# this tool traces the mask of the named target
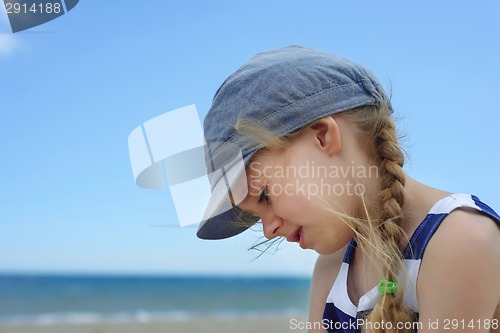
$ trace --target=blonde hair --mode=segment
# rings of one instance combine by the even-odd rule
[[[403,301],[406,272],[400,246],[408,239],[402,228],[403,218],[405,175],[403,171],[404,157],[402,149],[399,145],[394,122],[391,118],[389,104],[385,103],[378,107],[368,106],[347,111],[337,114],[357,126],[361,133],[359,137],[360,142],[366,149],[369,157],[378,166],[379,182],[379,192],[376,205],[376,217],[368,214],[367,204],[362,197],[364,211],[366,216],[353,217],[332,208],[325,201],[321,200],[323,208],[334,214],[347,224],[355,233],[358,247],[376,267],[380,268],[379,274],[381,280],[397,281],[399,285],[398,293],[379,296],[378,302],[365,318],[367,324],[362,330],[367,333],[398,332],[414,332],[410,329],[396,329],[396,323],[412,322],[416,320],[415,314],[404,305]],[[234,126],[247,140],[252,140],[270,150],[275,151],[286,149],[300,131],[287,136],[280,138],[254,121],[241,120]],[[382,322],[393,322],[393,330],[384,329],[383,325],[375,325]],[[411,327],[415,325],[402,325]]]

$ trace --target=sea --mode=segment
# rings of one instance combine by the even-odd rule
[[[308,310],[310,279],[298,277],[253,277],[133,276],[75,275],[0,274],[0,325],[20,325],[81,324],[107,322],[117,323],[130,322],[146,322],[168,320],[189,320],[189,318],[204,316],[225,318],[289,316],[305,316]]]

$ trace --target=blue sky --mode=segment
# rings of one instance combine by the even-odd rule
[[[402,143],[409,155],[406,170],[412,176],[432,186],[455,192],[476,194],[491,206],[500,211],[498,167],[500,163],[500,114],[497,98],[500,94],[500,5],[493,1],[470,2],[332,1],[177,1],[131,2],[81,1],[72,11],[53,21],[25,32],[11,34],[5,11],[0,11],[0,198],[0,272],[60,272],[226,274],[310,274],[315,254],[289,244],[275,254],[252,261],[257,253],[246,251],[261,235],[250,231],[232,239],[212,242],[196,239],[195,228],[178,228],[169,191],[144,190],[135,185],[128,156],[127,137],[132,130],[145,121],[170,110],[195,103],[202,119],[209,108],[212,96],[222,81],[255,53],[293,44],[303,45],[349,58],[370,68],[391,92],[400,130],[405,136]]]

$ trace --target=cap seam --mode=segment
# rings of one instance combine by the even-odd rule
[[[363,85],[361,81],[365,81],[372,82],[368,80],[361,80],[360,82],[352,83],[348,83],[327,88],[320,90],[319,90],[300,99],[294,102],[288,104],[272,112],[260,120],[259,122],[263,122],[264,121],[275,113],[303,101],[307,101],[308,99],[312,98],[318,94],[338,89],[338,88],[348,86],[358,86]]]

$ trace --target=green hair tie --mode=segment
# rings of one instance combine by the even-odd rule
[[[379,286],[379,290],[380,296],[382,296],[390,294],[395,294],[398,290],[398,284],[395,282],[394,282],[387,280],[380,280]]]

